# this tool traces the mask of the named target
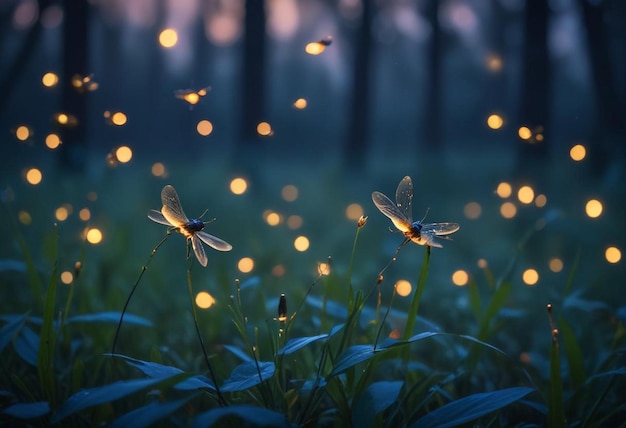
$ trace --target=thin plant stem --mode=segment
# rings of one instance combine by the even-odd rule
[[[395,297],[397,293],[395,287],[394,287],[390,301],[385,313],[380,323],[375,339],[373,348],[376,350],[380,336],[381,333],[389,314]]]

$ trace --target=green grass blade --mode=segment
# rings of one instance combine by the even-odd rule
[[[562,319],[559,322],[559,332],[563,338],[564,350],[567,360],[573,389],[575,390],[584,384],[587,378],[585,372],[582,352],[578,341],[570,325]]]
[[[406,322],[402,339],[407,340],[414,334],[414,328],[422,295],[425,289],[426,282],[428,275],[430,259],[431,247],[427,246],[417,283],[416,290],[411,303]]]
[[[480,292],[478,289],[478,285],[474,279],[470,278],[468,285],[468,295],[470,307],[477,321],[480,322],[482,313],[482,304],[480,298]]]
[[[565,424],[565,420],[563,402],[563,388],[561,374],[560,353],[557,333],[555,331],[551,345],[550,352],[550,376],[548,392],[548,427],[552,428],[563,427]]]

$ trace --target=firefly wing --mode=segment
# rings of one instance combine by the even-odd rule
[[[411,178],[409,176],[405,176],[398,185],[396,192],[396,203],[398,207],[403,213],[409,224],[413,223],[412,222],[412,208],[411,208],[413,193],[413,186]]]
[[[397,205],[390,200],[387,196],[377,191],[372,193],[372,199],[375,205],[380,211],[382,213],[389,218],[398,229],[404,232],[409,230],[411,226],[411,222],[404,212],[399,209]]]
[[[154,210],[150,210],[148,214],[148,218],[157,223],[169,226],[173,226],[172,225],[163,215],[160,211]]]
[[[203,242],[216,250],[221,251],[229,251],[232,249],[232,245],[218,238],[203,231],[199,231],[193,235],[196,236]]]
[[[449,235],[459,230],[460,228],[459,224],[450,222],[446,222],[442,223],[427,223],[422,225],[421,233],[431,234],[437,236],[442,236]]]
[[[193,249],[197,259],[200,264],[204,267],[207,267],[208,261],[204,248],[197,235],[198,231],[195,234],[191,235],[191,240]]]
[[[171,225],[179,227],[188,224],[189,220],[182,209],[178,195],[173,186],[169,185],[166,185],[161,192],[161,197],[163,206],[161,212],[163,216]]]

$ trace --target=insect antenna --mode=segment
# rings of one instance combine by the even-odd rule
[[[429,212],[430,208],[429,206],[426,210],[426,212],[422,219],[421,219],[419,223],[423,223],[427,216]]]

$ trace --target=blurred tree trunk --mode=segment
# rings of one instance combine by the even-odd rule
[[[241,117],[240,135],[235,155],[237,160],[242,160],[245,156],[249,156],[248,149],[252,146],[257,146],[261,139],[257,131],[257,124],[265,119],[265,67],[266,27],[265,5],[263,0],[245,0],[245,29],[241,75],[242,79],[242,90],[240,103]]]
[[[345,162],[347,166],[358,169],[362,167],[369,144],[368,134],[369,132],[371,96],[370,84],[371,78],[371,60],[373,43],[371,33],[371,27],[373,15],[373,0],[363,0],[362,7],[361,21],[353,43],[355,54],[353,65],[351,105],[345,152]]]
[[[439,20],[439,0],[427,0],[425,4],[424,14],[431,28],[431,36],[430,43],[427,49],[427,68],[428,66],[425,94],[425,100],[426,104],[423,109],[424,113],[422,124],[423,132],[418,143],[418,148],[432,153],[441,151],[443,144],[441,118],[442,95],[441,84],[441,62],[443,43],[443,36]]]
[[[605,168],[609,155],[605,147],[611,141],[605,141],[624,132],[624,126],[623,109],[620,105],[611,60],[610,47],[606,32],[605,19],[606,15],[605,2],[591,2],[587,0],[579,0],[582,11],[582,17],[585,25],[590,64],[597,109],[596,127],[597,131],[590,152],[590,158],[597,173]]]
[[[72,86],[72,77],[77,74],[81,76],[89,75],[88,56],[88,50],[89,6],[87,0],[64,0],[64,12],[63,37],[62,43],[63,49],[63,70],[61,78],[61,112],[76,117],[77,123],[73,126],[61,126],[60,133],[63,143],[60,147],[60,156],[61,164],[65,169],[79,171],[83,169],[86,155],[86,123],[87,117],[85,93],[80,93]]]
[[[547,40],[549,9],[548,0],[527,0],[524,21],[524,40],[522,64],[522,91],[520,97],[521,104],[519,126],[527,126],[532,132],[532,137],[528,140],[520,140],[517,160],[519,169],[523,170],[537,161],[547,159],[548,150],[549,122],[550,94],[551,89],[550,78],[549,56]]]

